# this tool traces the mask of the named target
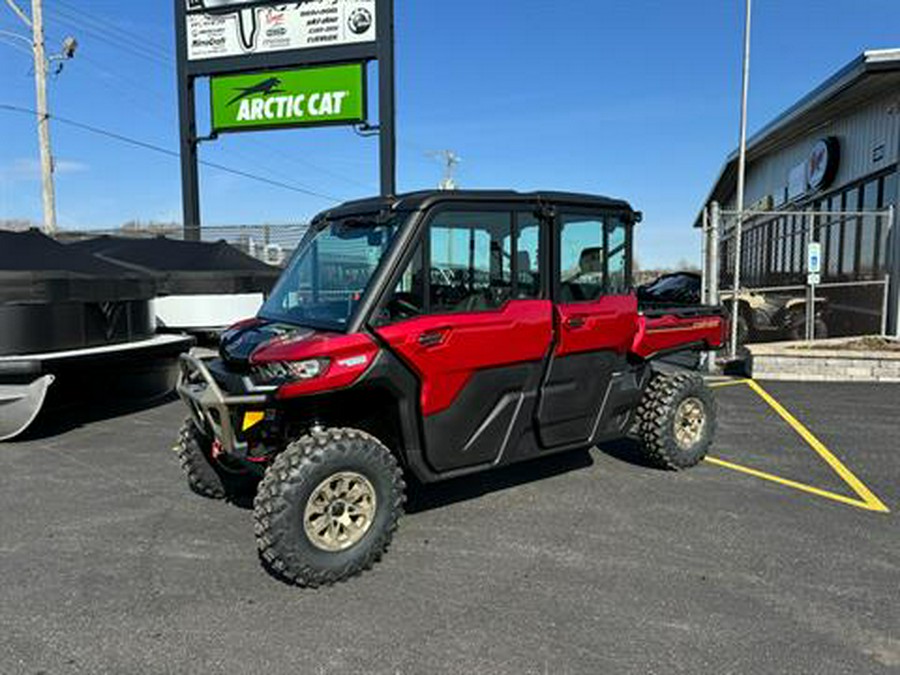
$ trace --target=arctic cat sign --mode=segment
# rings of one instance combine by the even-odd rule
[[[344,65],[239,75],[212,77],[210,86],[212,105],[212,129],[217,132],[318,125],[359,123],[366,119],[365,73],[363,64]]]

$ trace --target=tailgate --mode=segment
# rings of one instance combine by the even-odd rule
[[[727,313],[722,307],[696,306],[666,309],[662,308],[644,312],[639,315],[638,331],[631,351],[644,358],[688,349],[697,350],[709,350],[718,349],[724,346],[728,330]]]

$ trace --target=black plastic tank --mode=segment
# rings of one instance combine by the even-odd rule
[[[150,338],[156,330],[151,301],[157,295],[157,283],[152,275],[105,261],[77,248],[60,244],[36,230],[23,232],[0,231],[0,356],[37,354],[118,344]]]

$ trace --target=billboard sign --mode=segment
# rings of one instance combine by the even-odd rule
[[[375,0],[299,0],[289,3],[261,6],[254,0],[186,0],[186,17],[187,60],[193,61],[263,54],[375,42],[377,34]],[[222,11],[232,7],[235,11]]]
[[[211,77],[210,83],[212,120],[212,129],[217,132],[358,123],[366,120],[365,66],[360,63],[353,64]]]

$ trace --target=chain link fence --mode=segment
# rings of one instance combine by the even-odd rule
[[[887,334],[890,296],[889,251],[894,215],[893,208],[876,211],[784,211],[744,212],[742,220],[738,212],[719,210],[714,204],[706,219],[704,292],[706,300],[736,308],[737,345],[769,341],[802,340]]]
[[[308,230],[308,223],[295,224],[204,226],[201,231],[201,240],[209,242],[224,241],[252,257],[274,266],[282,267],[286,265]],[[141,238],[164,237],[177,240],[184,240],[183,227],[175,225],[171,226],[159,225],[143,226],[137,225],[110,229],[62,230],[56,234],[57,240],[64,242],[77,241],[104,235],[118,237]]]

